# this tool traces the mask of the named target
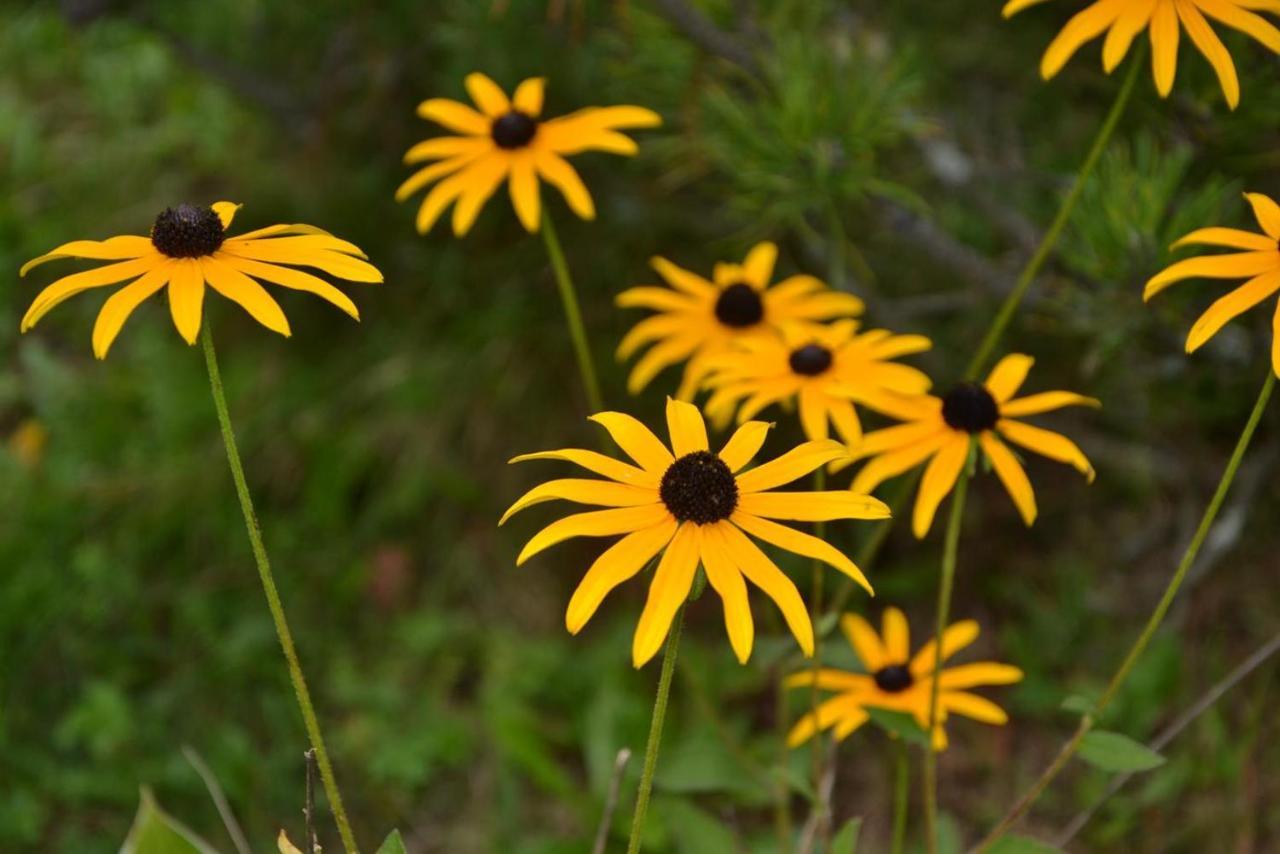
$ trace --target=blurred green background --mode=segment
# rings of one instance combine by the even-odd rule
[[[665,373],[641,399],[629,401],[611,349],[640,314],[612,308],[619,289],[654,279],[646,260],[656,252],[701,271],[767,237],[782,244],[782,270],[821,273],[868,299],[868,322],[933,336],[937,348],[921,361],[944,387],[953,380],[1060,199],[1120,81],[1101,74],[1095,42],[1049,85],[1036,72],[1042,50],[1078,3],[1057,2],[1002,23],[997,2],[870,3],[863,0],[381,0],[377,2],[10,0],[0,5],[0,269],[0,428],[9,441],[0,472],[0,851],[113,852],[128,833],[141,786],[222,851],[231,847],[184,744],[206,760],[258,850],[272,850],[280,826],[300,841],[304,735],[248,550],[199,354],[181,343],[159,299],[137,312],[106,363],[93,361],[88,338],[100,296],[73,299],[21,339],[17,320],[52,271],[16,278],[20,263],[68,239],[145,233],[158,210],[179,202],[243,201],[237,226],[314,222],[361,245],[386,274],[385,286],[348,286],[364,317],[359,325],[314,298],[284,294],[295,337],[274,337],[222,300],[208,303],[252,488],[351,815],[366,846],[399,827],[411,852],[571,852],[589,850],[619,748],[642,751],[658,664],[633,672],[627,652],[645,585],[621,588],[577,639],[563,631],[563,607],[599,544],[580,540],[515,569],[518,546],[554,512],[531,511],[498,532],[504,506],[557,467],[505,465],[517,452],[593,442],[542,245],[522,231],[500,193],[467,239],[413,233],[413,206],[393,203],[405,149],[438,130],[413,116],[425,96],[461,97],[464,74],[483,69],[508,89],[525,76],[549,77],[548,112],[619,103],[647,104],[666,118],[633,160],[590,154],[576,160],[599,204],[598,222],[579,222],[551,195],[611,404],[653,419],[676,377]],[[1240,189],[1279,192],[1280,64],[1253,42],[1224,32],[1243,76],[1243,106],[1230,114],[1206,63],[1185,44],[1174,96],[1158,100],[1148,73],[1061,246],[1006,342],[1038,358],[1032,388],[1074,388],[1102,398],[1104,410],[1053,417],[1097,463],[1094,487],[1063,466],[1032,460],[1042,518],[1027,531],[993,477],[979,479],[964,532],[955,613],[985,626],[977,651],[1024,667],[1024,684],[990,692],[1013,716],[1003,730],[956,719],[941,773],[951,848],[998,818],[1075,725],[1063,698],[1097,693],[1145,619],[1211,491],[1268,364],[1269,315],[1255,310],[1189,360],[1180,345],[1196,314],[1222,289],[1189,283],[1144,309],[1140,284],[1169,259],[1164,246],[1192,226],[1247,223]],[[749,666],[735,664],[712,597],[691,608],[650,824],[651,851],[773,851],[773,800],[781,759],[774,686],[801,661],[769,602],[753,598],[762,633]],[[1104,725],[1145,741],[1277,629],[1277,415],[1272,408],[1201,561],[1162,632]],[[1127,786],[1072,845],[1076,851],[1266,851],[1280,846],[1274,668],[1266,665],[1169,747],[1167,764]],[[891,741],[869,727],[840,747],[833,801],[836,818],[864,817],[863,850],[882,851],[889,831]],[[920,641],[931,621],[940,533],[921,544],[899,529],[872,568],[879,600],[853,595],[853,608],[905,607]],[[1047,838],[1102,791],[1109,778],[1081,763],[1051,789],[1024,829]],[[639,759],[627,776],[610,846],[623,842]],[[833,540],[851,550],[865,530],[835,524]],[[804,793],[792,793],[797,828],[808,814]],[[797,437],[785,418],[771,450]],[[806,749],[789,760],[802,779]]]

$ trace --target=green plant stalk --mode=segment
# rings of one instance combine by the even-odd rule
[[[1152,614],[1092,711],[1083,716],[1075,732],[1062,748],[1048,767],[976,848],[984,852],[1005,834],[1026,813],[1079,749],[1081,743],[1117,694],[1164,619],[1211,529],[1241,464],[1275,386],[1276,375],[1269,369],[1267,378],[1221,478],[1216,491],[1205,511],[1194,535]]]
[[[1030,259],[1019,275],[1013,288],[1005,299],[966,371],[968,378],[975,379],[984,368],[1034,280],[1054,250],[1077,204],[1085,186],[1107,146],[1131,98],[1147,50],[1143,41],[1130,62],[1129,70],[1112,106],[1055,217]]]
[[[945,537],[936,610],[935,649],[930,695],[924,766],[924,792],[926,843],[929,854],[938,854],[937,824],[937,753],[932,743],[934,729],[937,724],[937,706],[940,686],[938,676],[942,663],[942,638],[948,623],[957,561],[958,547],[969,480],[974,462],[975,445],[971,439],[968,457],[956,483]]]
[[[564,253],[550,216],[544,206],[541,228],[542,233],[563,306],[566,321],[574,349],[584,392],[591,412],[595,414],[604,410],[603,400],[575,288],[566,263]]]
[[[811,563],[812,619],[814,626],[814,646],[812,663],[813,679],[810,692],[810,707],[816,721],[820,697],[817,677],[821,668],[822,652],[822,639],[817,627],[822,616],[825,576],[823,563],[815,558]],[[825,752],[824,740],[820,732],[815,732],[811,742],[812,785],[815,796],[814,808],[817,812],[816,838],[822,840],[826,809],[821,797]],[[813,473],[813,491],[822,492],[826,485],[826,474],[824,466]],[[820,539],[825,539],[826,523],[819,522],[814,525],[814,534]]]
[[[792,847],[792,830],[790,804],[790,790],[786,776],[790,755],[790,748],[787,743],[788,727],[788,698],[783,679],[775,679],[775,712],[776,726],[780,747],[780,753],[774,793],[774,822],[779,854],[789,854]]]
[[[905,843],[909,788],[909,759],[906,745],[900,738],[895,747],[895,761],[894,806],[892,832],[891,854],[902,854]]]
[[[628,846],[628,854],[638,854],[642,845],[644,824],[649,803],[676,660],[683,627],[684,614],[686,605],[682,605],[674,620],[665,645],[661,670],[646,748],[642,772]]]
[[[318,721],[267,555],[233,431],[209,322],[206,317],[202,331],[202,343],[215,407],[228,460],[257,568],[310,742],[315,751],[325,791],[345,849],[350,854],[358,854],[358,847],[347,816]]]

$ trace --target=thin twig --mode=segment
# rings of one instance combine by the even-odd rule
[[[592,850],[593,854],[605,854],[609,833],[618,804],[620,787],[628,764],[632,754],[629,748],[623,747],[617,754],[603,811]]]
[[[241,854],[253,854],[245,836],[215,775],[193,747],[185,745],[180,749],[184,757],[202,779],[237,852]]]
[[[654,0],[654,4],[660,13],[687,37],[709,54],[725,59],[754,75],[759,74],[759,65],[753,52],[744,44],[733,36],[720,29],[698,9],[684,0]]]
[[[305,798],[303,811],[306,827],[306,838],[311,854],[319,854],[321,850],[315,825],[315,778],[317,766],[315,749],[309,749],[304,752],[305,768]]]
[[[1213,686],[1149,743],[1150,750],[1160,752],[1190,725],[1240,682],[1261,666],[1280,650],[1280,634],[1277,634],[1264,644],[1220,681]],[[1076,816],[1061,832],[1053,844],[1062,849],[1088,822],[1105,802],[1127,784],[1134,774],[1126,773],[1115,778],[1104,792],[1087,808]]]

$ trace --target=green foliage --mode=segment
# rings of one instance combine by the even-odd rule
[[[164,812],[156,802],[150,790],[144,787],[141,791],[140,804],[131,830],[120,850],[122,854],[215,854],[215,850],[175,819]]]
[[[1156,752],[1120,733],[1094,729],[1085,734],[1080,746],[1079,754],[1082,759],[1103,770],[1113,772],[1133,772],[1150,770],[1164,764],[1165,758]]]

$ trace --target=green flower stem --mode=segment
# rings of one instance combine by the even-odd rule
[[[927,850],[932,854],[938,851],[937,824],[937,753],[932,744],[933,732],[937,722],[937,707],[939,692],[939,681],[937,677],[942,665],[942,638],[948,623],[957,561],[958,547],[969,480],[974,460],[975,445],[971,440],[968,458],[958,478],[955,488],[945,538],[936,610],[935,647],[926,738],[928,742],[925,752],[924,775],[924,795]]]
[[[892,832],[891,854],[902,854],[905,842],[909,787],[909,760],[906,744],[902,739],[898,739],[895,751],[895,759],[894,806]]]
[[[789,724],[789,711],[787,691],[783,680],[779,678],[775,680],[775,723],[780,747],[774,793],[774,822],[779,854],[789,854],[792,849],[792,828],[790,804],[790,787],[785,773],[790,762],[790,748],[787,743]]]
[[[1082,717],[1079,726],[1048,767],[978,846],[976,850],[985,851],[1004,835],[1025,814],[1071,759],[1086,736],[1117,694],[1158,629],[1196,558],[1214,523],[1263,414],[1276,382],[1276,375],[1268,369],[1267,378],[1214,494],[1202,517],[1195,533],[1154,611],[1093,709]]]
[[[567,324],[573,345],[583,387],[591,413],[598,413],[604,410],[603,400],[575,288],[566,263],[564,253],[549,214],[544,207],[541,230],[560,294]]]
[[[1047,232],[1043,236],[1033,255],[1019,275],[1013,288],[1003,303],[967,369],[966,375],[974,379],[985,368],[999,341],[1036,277],[1052,253],[1079,200],[1085,186],[1107,146],[1132,95],[1146,52],[1145,41],[1131,60],[1127,76],[1083,163]]]
[[[638,854],[642,845],[644,824],[649,803],[670,691],[683,625],[685,606],[682,605],[674,620],[664,649],[661,672],[653,711],[628,847],[628,854]]]
[[[232,427],[209,322],[206,317],[202,332],[202,342],[212,393],[229,464],[256,564],[268,605],[285,658],[309,740],[315,752],[326,794],[345,849],[350,854],[358,854],[358,847],[350,826],[325,745],[322,734],[267,555]]]

